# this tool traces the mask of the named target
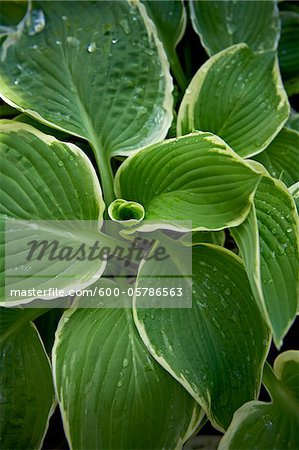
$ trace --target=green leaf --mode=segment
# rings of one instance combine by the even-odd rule
[[[209,133],[195,133],[180,138],[172,139],[151,146],[132,156],[125,161],[117,172],[115,183],[115,191],[120,198],[136,201],[144,206],[146,220],[193,220],[193,229],[202,230],[216,230],[225,228],[230,224],[234,226],[242,222],[250,210],[251,204],[251,198],[260,178],[259,173],[252,169],[219,138]]]
[[[25,123],[44,133],[55,137],[56,139],[69,142],[72,138],[73,137],[69,134],[56,129],[50,127],[42,123],[23,113],[16,115],[13,120],[20,122]]]
[[[88,140],[93,147],[100,169],[109,204],[113,199],[113,193],[109,187],[109,180],[112,176],[109,160],[112,155],[120,154],[127,155],[150,143],[158,141],[165,137],[172,120],[172,82],[165,52],[157,36],[157,31],[148,17],[144,6],[138,2],[124,1],[114,2],[107,1],[95,2],[91,1],[79,2],[34,2],[34,8],[20,25],[17,32],[8,36],[3,44],[1,53],[0,94],[6,102],[46,124]]]
[[[286,127],[294,130],[298,132],[299,132],[299,113],[292,109],[291,108],[291,112],[288,120],[285,125]]]
[[[298,301],[299,284],[298,223],[298,217],[293,199],[282,182],[265,176],[260,183],[255,195],[254,206],[244,222],[238,227],[231,229],[231,233],[236,241],[242,255],[253,293],[262,313],[269,324],[273,332],[275,344],[279,346],[284,336],[287,332],[295,317]]]
[[[274,363],[274,370],[276,377],[284,383],[292,392],[296,397],[299,402],[299,351],[290,350],[285,352],[284,352],[277,357]]]
[[[282,27],[278,50],[279,63],[283,79],[293,86],[291,89],[290,95],[292,95],[299,92],[298,86],[299,82],[299,14],[295,12],[285,11],[280,13]]]
[[[117,199],[109,205],[108,212],[109,216],[112,220],[123,224],[127,226],[132,226],[137,224],[143,220],[145,215],[144,208],[139,204],[135,202],[123,200],[124,199]]]
[[[27,220],[82,220],[102,220],[105,205],[102,199],[100,186],[95,172],[89,160],[80,148],[70,143],[64,143],[35,129],[29,125],[12,121],[2,120],[0,124],[1,148],[1,165],[5,191],[1,207],[1,216]]]
[[[211,58],[198,70],[187,89],[179,110],[177,128],[179,135],[185,134],[195,129],[213,132],[222,138],[238,153],[244,157],[252,156],[260,152],[267,147],[283,126],[289,115],[289,104],[280,77],[278,66],[274,52],[258,54],[253,53],[246,44],[238,44],[222,51]]]
[[[299,132],[284,127],[281,131],[265,150],[254,158],[257,161],[263,164],[272,177],[281,179],[288,187],[298,181],[299,177]]]
[[[269,50],[276,50],[280,34],[280,27],[279,12],[275,0],[270,0],[266,1],[232,0],[225,1],[221,0],[207,1],[190,0],[190,8],[192,24],[195,31],[199,36],[204,47],[210,56],[232,45],[244,42],[254,51],[261,52]]]
[[[253,298],[243,265],[240,259],[228,250],[209,244],[203,244],[193,248],[192,270],[193,274],[192,296],[193,303],[192,308],[166,308],[144,309],[140,308],[141,297],[135,297],[134,319],[139,332],[148,349],[158,362],[183,385],[205,410],[214,427],[221,430],[229,426],[234,411],[247,401],[258,396],[262,368],[269,344],[268,332]],[[142,288],[153,263],[149,261],[141,267],[137,283]]]
[[[194,245],[202,243],[209,243],[221,246],[224,246],[225,238],[225,231],[220,231],[218,232],[196,232],[192,233],[192,245]]]
[[[66,434],[71,448],[93,449],[97,448],[114,449],[181,449],[184,442],[194,432],[203,416],[202,411],[192,398],[150,355],[139,337],[133,321],[131,309],[115,308],[67,310],[62,318],[56,336],[56,341],[53,351],[53,359],[56,387]]]
[[[39,237],[45,240],[45,235],[73,246],[83,240],[78,234],[81,230],[84,235],[84,243],[96,234],[101,223],[104,207],[99,184],[94,169],[85,154],[76,145],[63,143],[34,129],[30,126],[12,121],[2,121],[0,131],[2,189],[0,215],[1,220],[5,219],[10,232],[5,249],[5,263],[3,251],[1,257],[1,267],[9,275],[9,270],[27,262],[25,257],[28,253],[28,242]],[[93,276],[100,276],[104,268],[103,262],[57,260],[53,263],[46,258],[39,260],[35,258],[30,263],[32,276],[21,279],[22,289],[43,287],[44,290],[49,287],[64,288],[75,282],[77,286],[90,284]],[[11,272],[12,276],[1,279],[1,286],[12,289],[18,288],[17,284],[20,280],[13,277],[15,272]],[[10,301],[24,302],[31,299],[17,294],[5,300]],[[67,275],[73,278],[55,277],[54,273]],[[68,219],[69,223],[67,236],[64,223]],[[32,221],[39,222],[36,226],[32,225]],[[86,220],[93,221],[88,226]],[[5,296],[2,292],[2,301]],[[60,226],[58,221],[62,221]]]
[[[37,331],[33,324],[29,321],[37,313],[33,310],[20,311],[1,309],[1,336],[0,347],[1,369],[1,421],[0,438],[1,448],[11,450],[40,448],[44,436],[48,425],[48,421],[53,411],[54,405],[54,392],[50,365]]]
[[[237,450],[242,449],[246,450],[259,449],[271,450],[294,449],[298,448],[299,436],[299,355],[299,351],[288,351],[279,355],[274,364],[274,368],[275,376],[269,367],[265,366],[264,380],[267,388],[272,398],[271,403],[256,401],[250,402],[242,406],[235,414],[231,424],[221,441],[218,450]]]
[[[146,7],[148,13],[156,25],[159,37],[161,40],[166,51],[171,68],[182,90],[184,90],[187,86],[187,81],[182,69],[176,53],[176,47],[182,38],[186,28],[186,12],[183,0],[158,0],[154,1],[148,0],[142,0],[142,1]]]
[[[289,190],[291,194],[292,195],[296,205],[297,211],[299,214],[299,182],[297,182],[289,188]]]

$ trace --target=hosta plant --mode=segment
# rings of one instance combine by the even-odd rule
[[[60,410],[64,432],[70,448],[79,450],[124,449],[181,449],[192,436],[205,431],[208,420],[220,438],[219,449],[278,450],[299,448],[299,351],[282,347],[298,311],[299,278],[298,237],[299,145],[298,113],[293,109],[298,89],[299,8],[294,2],[258,1],[136,1],[18,1],[4,1],[1,7],[0,94],[2,99],[1,142],[1,449],[41,449],[45,435],[54,437],[61,424],[49,421],[54,411]],[[129,253],[131,261],[117,268],[109,250],[113,245]],[[131,259],[130,246],[146,237],[151,240],[138,261]],[[106,246],[106,258],[95,259],[92,241]],[[45,232],[52,238],[39,255],[34,246]],[[85,288],[94,293],[85,306],[80,296]],[[167,248],[167,277],[160,267]],[[86,258],[86,242],[92,250]],[[32,253],[25,257],[28,244]]]

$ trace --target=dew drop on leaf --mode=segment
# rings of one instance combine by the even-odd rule
[[[96,49],[96,44],[97,43],[93,42],[89,44],[87,48],[87,50],[89,53],[93,53]]]
[[[76,37],[72,36],[68,36],[66,40],[67,40],[67,43],[74,47],[79,47],[80,43],[80,42]]]
[[[129,362],[128,359],[124,358],[123,363],[123,368],[129,367],[128,366]]]

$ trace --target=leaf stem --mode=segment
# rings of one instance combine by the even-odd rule
[[[183,71],[181,64],[175,51],[174,51],[169,54],[169,58],[170,66],[174,76],[177,81],[180,88],[184,93],[188,85],[188,82],[186,77]]]
[[[114,191],[114,179],[110,161],[110,158],[105,155],[102,148],[101,149],[97,141],[90,142],[93,149],[96,160],[98,167],[100,173],[101,185],[103,191],[103,195],[106,206],[106,215],[107,213],[107,209],[110,204],[114,201],[116,197]]]

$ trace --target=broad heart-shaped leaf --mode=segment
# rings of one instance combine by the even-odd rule
[[[238,227],[231,229],[231,233],[235,240],[241,252],[253,293],[262,313],[273,331],[275,345],[280,346],[282,339],[287,332],[295,317],[298,303],[299,281],[298,227],[298,217],[293,199],[283,183],[269,177],[263,177],[255,194],[254,206],[244,222]]]
[[[72,309],[64,313],[59,325],[53,350],[53,358],[55,382],[66,434],[71,448],[102,449],[181,449],[184,442],[194,432],[203,416],[201,409],[188,393],[151,357],[137,333],[132,316],[132,310],[127,308]]]
[[[65,288],[70,284],[78,286],[88,285],[94,276],[100,276],[104,268],[103,262],[57,260],[51,263],[46,257],[40,261],[35,258],[30,263],[32,276],[24,277],[18,272],[21,278],[15,278],[16,273],[13,269],[27,262],[23,251],[28,251],[28,243],[37,237],[42,239],[62,241],[70,246],[78,243],[77,232],[81,230],[84,235],[83,242],[89,239],[91,233],[95,234],[97,230],[92,230],[101,222],[104,207],[99,184],[94,169],[85,154],[75,145],[63,143],[34,129],[30,126],[12,121],[2,121],[0,125],[1,165],[1,204],[0,215],[1,221],[5,220],[7,227],[5,254],[4,262],[4,236],[2,232],[1,272],[6,269],[6,281],[1,273],[1,288],[15,289],[20,281],[23,289],[28,288],[48,287]],[[15,294],[4,301],[21,303],[28,301],[27,296]],[[65,221],[69,221],[67,230],[65,230]],[[38,222],[39,226],[37,231],[37,225],[31,222]],[[1,302],[5,296],[2,291]],[[59,279],[54,274],[60,274]],[[62,221],[60,226],[58,221]]]
[[[281,35],[278,49],[279,63],[282,75],[286,85],[286,89],[289,95],[291,95],[299,93],[299,13],[288,11],[283,11],[280,13],[281,19]]]
[[[263,164],[273,178],[278,178],[288,186],[290,186],[299,180],[299,132],[284,127],[281,131],[265,150],[254,158],[257,161]]]
[[[204,409],[215,427],[222,430],[228,427],[234,411],[247,401],[256,397],[259,391],[261,372],[269,343],[268,331],[253,298],[243,265],[240,259],[228,250],[209,244],[203,244],[193,248],[192,270],[193,274],[192,299],[194,304],[190,309],[182,308],[146,309],[140,308],[141,297],[136,297],[135,302],[134,319],[141,337],[151,353],[161,365],[173,375],[194,397]],[[150,273],[152,262],[148,261],[142,266],[136,284],[142,288],[144,282],[143,275]]]
[[[54,407],[54,392],[50,365],[37,331],[30,321],[36,314],[35,310],[18,311],[0,308],[0,327],[1,333],[0,344],[1,378],[0,392],[1,396],[1,411],[0,444],[2,449],[31,449],[40,448],[44,436],[48,425],[48,421]]]
[[[146,0],[142,0],[142,1],[146,7],[148,13],[156,25],[159,37],[161,40],[166,51],[172,71],[180,86],[184,91],[187,86],[187,81],[183,72],[178,58],[176,52],[176,47],[182,38],[186,28],[186,13],[183,0],[160,0],[156,1]]]
[[[265,366],[264,381],[272,399],[271,403],[267,403],[259,401],[250,402],[242,406],[236,413],[230,426],[221,441],[218,450],[237,450],[242,449],[246,450],[263,449],[268,450],[297,449],[299,440],[299,351],[287,351],[278,356],[274,364],[274,375],[270,367]]]
[[[283,126],[289,115],[289,107],[288,100],[281,81],[277,62],[275,58],[275,52],[267,52],[259,54],[253,53],[246,44],[239,44],[228,48],[213,56],[198,70],[187,89],[179,110],[177,125],[178,134],[182,135],[194,130],[209,131],[214,133],[222,138],[239,154],[244,157],[252,156],[260,152],[267,147]]]
[[[144,4],[124,0],[115,2],[107,1],[94,1],[75,2],[71,1],[53,2],[46,1],[34,2],[32,11],[20,24],[16,32],[9,35],[3,44],[1,53],[0,94],[5,101],[41,121],[77,136],[87,139],[92,145],[100,167],[103,182],[111,176],[109,162],[111,155],[120,154],[127,154],[147,144],[161,140],[165,137],[172,120],[172,84],[167,59],[161,43],[157,38],[157,30],[147,16]],[[106,189],[109,202],[113,199],[113,193]]]
[[[196,0],[190,0],[190,8],[192,24],[208,54],[212,55],[234,44],[245,42],[254,51],[260,52],[270,50],[276,50],[280,34],[280,27],[279,12],[277,6],[277,2],[273,0],[265,1],[240,0],[236,1],[232,0],[225,1],[221,0],[208,1]]]
[[[227,146],[223,140],[210,133],[203,133],[199,132],[153,145],[130,157],[122,164],[116,175],[115,188],[118,197],[139,202],[145,208],[145,220],[192,220],[194,230],[217,230],[225,228],[229,224],[236,225],[244,220],[250,209],[252,196],[260,178],[260,174],[254,170]]]

